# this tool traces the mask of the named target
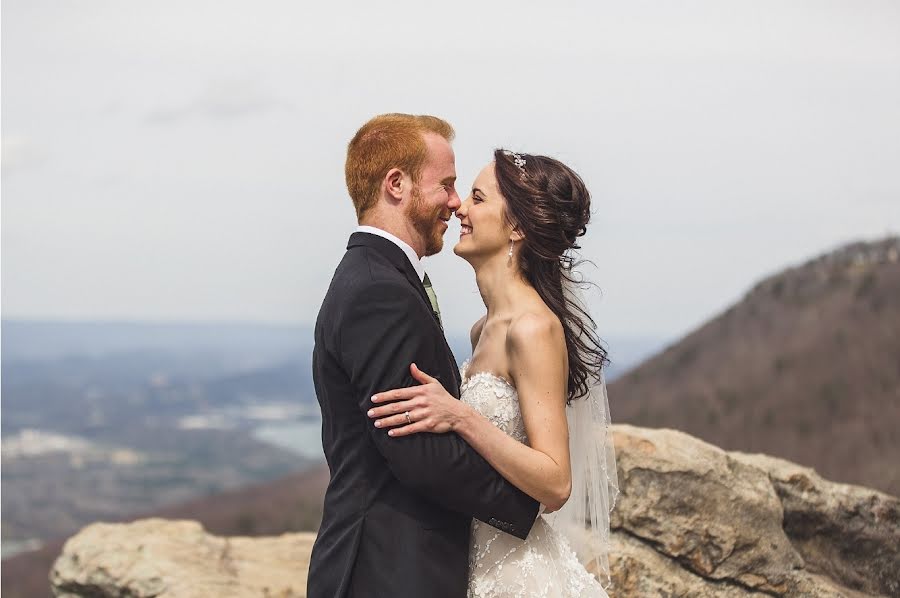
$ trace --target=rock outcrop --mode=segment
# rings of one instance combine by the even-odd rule
[[[274,537],[218,537],[209,534],[195,521],[152,518],[125,524],[96,523],[86,527],[66,543],[50,574],[54,595],[69,598],[79,597],[178,598],[215,598],[238,597],[305,598],[306,574],[315,533],[292,533]]]
[[[724,451],[681,432],[615,425],[615,434],[621,495],[613,514],[614,542],[611,558],[613,581],[612,596],[900,596],[900,499],[870,489],[827,482],[810,469],[767,456]]]
[[[827,482],[810,469],[763,455],[730,453],[674,430],[653,430],[621,425],[614,427],[621,494],[613,514],[612,587],[608,590],[612,598],[669,596],[742,598],[751,596],[822,597],[900,596],[900,499],[866,488]],[[218,537],[206,533],[196,522],[149,519],[127,524],[93,524],[69,540],[50,574],[56,596],[156,598],[266,596],[288,598],[305,597],[306,571],[314,534],[289,534],[266,538]]]

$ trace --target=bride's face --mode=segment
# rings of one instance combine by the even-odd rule
[[[460,220],[461,226],[459,241],[454,248],[454,252],[471,263],[475,261],[480,262],[495,255],[504,254],[509,250],[512,228],[506,217],[506,202],[498,189],[493,160],[481,170],[474,183],[471,192],[455,213]]]

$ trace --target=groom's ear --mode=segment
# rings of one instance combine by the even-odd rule
[[[404,181],[405,177],[403,171],[394,167],[393,169],[389,170],[384,179],[384,187],[389,196],[398,202],[402,200],[403,195]]]

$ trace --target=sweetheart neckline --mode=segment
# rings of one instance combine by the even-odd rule
[[[485,375],[500,381],[507,385],[511,390],[516,391],[515,386],[510,381],[503,377],[486,370],[478,371],[469,374],[468,367],[470,364],[470,359],[466,359],[463,364],[462,369],[466,375],[462,376],[461,386],[467,386],[477,375]]]

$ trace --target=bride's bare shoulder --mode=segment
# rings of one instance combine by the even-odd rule
[[[477,345],[484,327],[487,316],[485,313],[472,327],[470,333],[470,337],[472,348],[473,353]]]
[[[567,355],[564,329],[558,318],[549,310],[538,309],[525,312],[512,319],[508,328],[506,338],[506,351],[508,358],[509,377],[520,390],[520,402],[529,398],[541,396],[541,392],[560,389],[564,398],[566,373]]]
[[[565,347],[565,338],[563,326],[557,316],[550,309],[527,310],[512,319],[507,330],[507,348],[513,352],[529,347],[553,350],[560,342]]]

